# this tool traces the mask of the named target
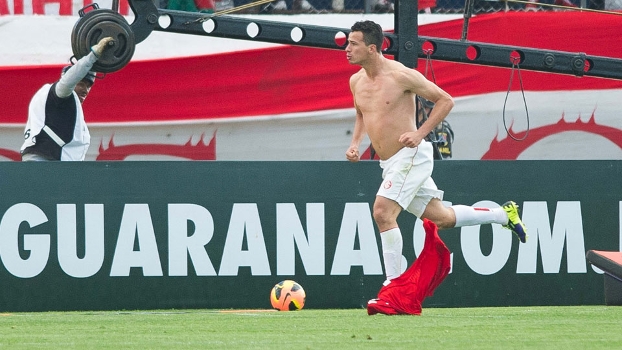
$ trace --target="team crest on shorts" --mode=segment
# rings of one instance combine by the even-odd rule
[[[386,189],[388,189],[392,187],[392,182],[389,180],[388,180],[384,182],[383,187]]]

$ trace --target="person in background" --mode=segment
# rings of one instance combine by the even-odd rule
[[[202,13],[212,13],[216,12],[216,5],[215,0],[194,0],[194,2],[196,6],[198,11]]]
[[[199,10],[194,0],[168,0],[166,3],[166,8],[170,10],[175,10],[189,12],[199,12]]]
[[[20,150],[22,157],[22,161],[80,161],[84,159],[90,143],[90,135],[84,117],[82,105],[94,84],[96,73],[91,70],[96,61],[101,57],[105,50],[114,45],[112,36],[101,39],[92,49],[90,53],[79,60],[74,65],[63,67],[59,81],[52,84],[45,84],[35,93],[29,105],[28,118],[25,129],[24,136],[25,140]]]
[[[386,58],[381,51],[384,36],[380,25],[372,21],[360,21],[353,25],[347,39],[346,56],[350,64],[363,67],[351,76],[349,83],[354,102],[356,117],[350,145],[346,152],[346,158],[351,162],[360,161],[359,146],[366,133],[380,159],[383,180],[377,193],[373,207],[373,216],[380,234],[386,277],[385,286],[402,273],[402,235],[397,222],[398,215],[405,210],[422,219],[428,219],[440,229],[494,223],[500,224],[514,232],[522,243],[527,241],[527,231],[519,216],[518,205],[512,201],[508,201],[500,208],[481,208],[462,205],[445,206],[442,201],[444,192],[438,189],[431,176],[434,164],[432,143],[424,140],[438,124],[442,122],[454,106],[453,97],[415,70],[405,67],[402,63]],[[420,127],[416,126],[416,96],[421,96],[435,104],[426,121]]]
[[[436,160],[447,159],[452,158],[452,147],[454,139],[454,133],[448,121],[444,120],[442,122],[435,126],[433,130],[425,139],[433,144],[434,158]],[[419,128],[427,119],[434,107],[434,103],[424,98],[417,96],[417,127]]]
[[[275,0],[265,5],[260,9],[260,13],[269,13],[273,14],[284,13],[318,13],[319,11],[307,0],[292,0],[289,4],[284,0]]]

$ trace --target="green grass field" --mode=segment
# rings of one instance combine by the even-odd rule
[[[523,349],[622,349],[622,307],[592,306],[572,306],[568,307],[447,308],[424,308],[422,316],[367,316],[365,309],[329,310],[304,309],[296,312],[280,312],[269,310],[169,310],[147,311],[10,313],[0,314],[0,348],[115,349],[277,349]]]

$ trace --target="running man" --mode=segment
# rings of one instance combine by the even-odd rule
[[[380,165],[383,170],[383,181],[377,194],[373,208],[373,216],[380,233],[387,282],[401,274],[402,236],[396,220],[403,209],[422,219],[428,219],[441,229],[482,224],[497,223],[513,231],[523,243],[528,239],[527,231],[519,216],[518,205],[510,200],[500,208],[491,209],[457,205],[445,207],[442,202],[444,192],[438,189],[431,176],[433,168],[432,144],[424,140],[434,127],[443,121],[455,104],[452,97],[417,71],[406,67],[399,62],[385,58],[381,52],[384,37],[381,27],[373,21],[361,21],[354,24],[348,37],[348,44],[345,51],[349,64],[360,65],[361,69],[349,79],[356,112],[356,117],[351,143],[346,153],[346,158],[353,163],[360,160],[359,146],[366,133],[380,159]],[[418,95],[434,103],[434,107],[424,124],[417,128],[416,123],[415,98]]]

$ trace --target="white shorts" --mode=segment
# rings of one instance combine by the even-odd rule
[[[390,199],[396,202],[404,209],[420,218],[426,207],[432,198],[437,198],[442,200],[444,192],[438,189],[431,176],[433,169],[433,148],[431,143],[423,141],[418,147],[414,148],[404,147],[389,159],[380,161],[379,164],[383,171],[383,181],[376,195]]]

